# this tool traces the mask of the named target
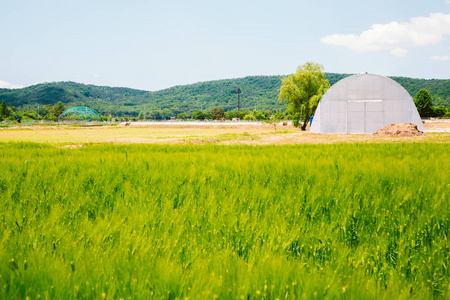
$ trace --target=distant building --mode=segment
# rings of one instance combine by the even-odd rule
[[[353,133],[374,133],[379,129],[387,125],[399,123],[415,123],[420,131],[425,130],[418,112],[412,98],[402,86],[393,80],[383,76],[372,74],[361,74],[348,77],[341,80],[331,87],[322,98],[315,113],[311,127],[310,132],[317,133],[334,133],[338,134]]]

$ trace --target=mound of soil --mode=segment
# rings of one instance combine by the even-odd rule
[[[381,136],[395,136],[404,137],[419,136],[424,134],[425,133],[419,130],[418,131],[417,125],[412,123],[401,123],[397,124],[393,124],[385,126],[380,129],[376,132],[375,131],[374,135]]]

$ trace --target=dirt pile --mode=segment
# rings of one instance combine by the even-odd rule
[[[385,126],[380,129],[376,132],[375,131],[374,135],[379,136],[395,136],[404,137],[419,136],[424,134],[425,133],[419,130],[418,131],[417,125],[412,123],[401,123],[397,124],[393,124]]]

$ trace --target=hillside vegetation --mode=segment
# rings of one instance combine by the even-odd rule
[[[217,107],[223,107],[225,111],[237,109],[237,96],[236,91],[238,87],[242,90],[241,99],[241,109],[246,110],[252,109],[263,110],[283,110],[287,107],[279,102],[278,95],[282,76],[249,76],[244,78],[218,80],[173,87],[155,92],[124,88],[88,85],[72,82],[56,82],[39,84],[21,89],[16,90],[0,89],[0,101],[5,100],[9,106],[13,106],[19,109],[37,109],[38,105],[42,107],[48,104],[53,105],[59,101],[63,102],[66,107],[81,105],[91,107],[103,114],[112,114],[118,116],[136,116],[142,111],[158,111],[160,115],[175,115],[182,112],[191,113],[200,109],[208,110]],[[414,97],[420,89],[425,88],[430,91],[436,105],[450,106],[450,80],[440,80],[436,79],[430,80],[401,77],[391,77],[400,84]],[[326,73],[331,85],[350,74]]]

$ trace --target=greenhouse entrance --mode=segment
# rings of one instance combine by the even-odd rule
[[[347,100],[347,132],[352,134],[365,133],[372,133],[383,127],[383,100]]]

